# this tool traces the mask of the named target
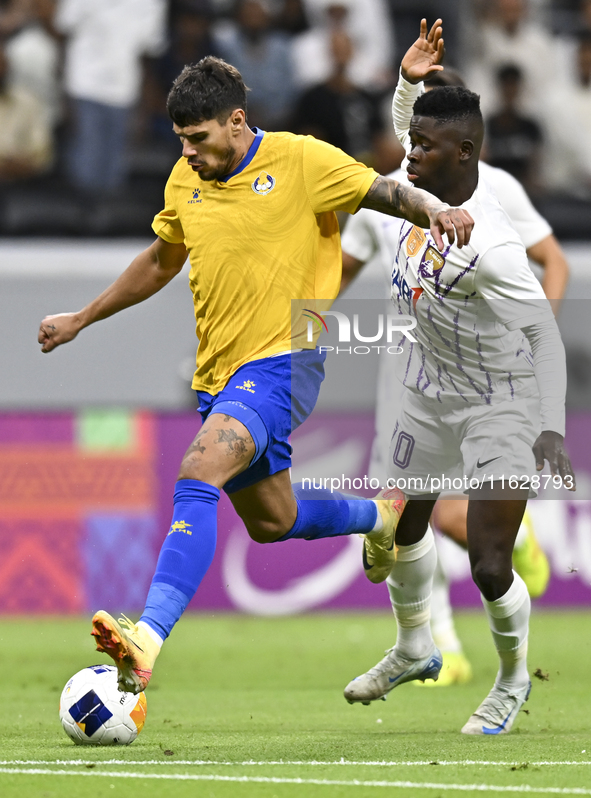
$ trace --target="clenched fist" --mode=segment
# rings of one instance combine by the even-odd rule
[[[46,316],[41,323],[38,335],[38,341],[41,345],[41,350],[44,354],[50,352],[58,346],[74,339],[82,327],[81,321],[78,313],[65,313],[56,315]]]

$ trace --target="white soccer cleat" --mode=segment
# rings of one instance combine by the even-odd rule
[[[469,719],[462,729],[462,733],[473,735],[496,735],[508,733],[511,729],[519,711],[528,698],[531,690],[531,680],[527,685],[520,689],[510,691],[500,687],[494,686],[488,695],[476,711]]]
[[[440,651],[435,647],[428,657],[417,660],[411,660],[396,654],[394,648],[387,651],[385,657],[375,666],[366,673],[353,679],[345,688],[344,695],[347,701],[351,704],[358,702],[369,705],[371,701],[380,699],[385,700],[389,692],[400,684],[415,680],[432,679],[436,681],[442,666],[442,656]]]

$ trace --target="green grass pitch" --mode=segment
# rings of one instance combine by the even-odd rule
[[[530,672],[540,669],[548,680],[535,679],[531,697],[510,735],[488,738],[463,737],[458,731],[491,687],[496,669],[495,655],[482,612],[459,614],[457,626],[475,670],[470,685],[422,690],[411,684],[395,689],[386,702],[349,706],[341,696],[345,683],[374,664],[393,642],[394,624],[390,614],[321,614],[279,619],[193,615],[184,618],[163,650],[148,695],[148,719],[143,732],[133,746],[112,748],[75,747],[63,733],[57,715],[58,695],[69,677],[84,666],[107,660],[93,651],[88,619],[26,618],[0,620],[0,794],[3,798],[85,796],[197,796],[201,798],[355,798],[386,795],[395,798],[444,798],[448,796],[553,795],[591,795],[591,690],[586,670],[591,660],[591,612],[534,612],[530,642]]]

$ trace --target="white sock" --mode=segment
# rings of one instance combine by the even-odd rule
[[[500,660],[500,666],[494,685],[507,689],[522,688],[529,682],[527,663],[528,630],[531,602],[525,583],[517,573],[513,572],[514,580],[508,591],[500,599],[490,602],[481,597],[487,615],[493,638]]]
[[[143,628],[152,640],[161,648],[164,641],[158,633],[144,621],[139,621],[137,626]]]
[[[432,652],[434,645],[430,627],[430,610],[433,575],[437,561],[437,556],[432,529],[428,527],[425,535],[422,540],[414,545],[397,547],[397,559],[392,571],[386,580],[394,613],[398,626],[398,634],[395,648],[396,652],[409,659],[419,659],[427,656]]]
[[[449,585],[441,564],[441,560],[438,558],[433,580],[431,604],[431,631],[436,645],[442,652],[459,653],[463,650],[455,629],[449,595]]]

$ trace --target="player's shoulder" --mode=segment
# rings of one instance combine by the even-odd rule
[[[272,131],[264,133],[261,143],[261,150],[271,153],[279,154],[296,151],[303,151],[306,139],[311,137],[304,136],[286,131]]]
[[[471,239],[471,244],[473,248],[482,253],[490,248],[505,244],[516,243],[522,246],[521,240],[497,197],[486,180],[480,179],[476,190],[470,199],[462,206],[472,214],[475,223]]]
[[[491,165],[480,160],[479,165],[479,177],[483,180],[494,190],[506,190],[510,191],[517,190],[522,193],[523,187],[515,177],[503,169]]]

